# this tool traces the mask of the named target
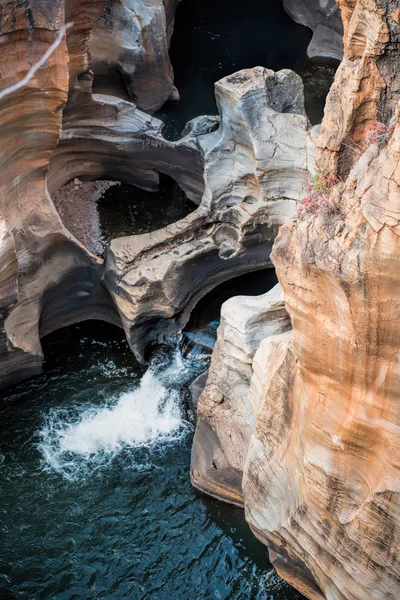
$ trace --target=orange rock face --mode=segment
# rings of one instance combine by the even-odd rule
[[[0,388],[40,372],[43,359],[40,338],[54,330],[88,318],[97,318],[121,325],[119,315],[102,280],[104,272],[104,261],[91,254],[63,224],[50,196],[63,184],[80,175],[96,179],[112,170],[113,177],[130,179],[146,187],[156,187],[158,179],[154,157],[150,165],[130,149],[121,148],[120,131],[133,132],[137,121],[155,129],[146,115],[136,116],[135,107],[128,103],[122,104],[93,99],[92,90],[93,76],[88,40],[108,0],[0,0],[0,79],[2,90],[21,81],[58,38],[61,27],[66,23],[70,25],[60,44],[27,84],[0,101],[0,124],[1,138],[0,173]],[[158,8],[166,57],[177,2],[172,0]],[[95,129],[100,140],[92,140],[92,147],[85,146],[73,132],[77,131],[89,145]],[[168,62],[168,86],[172,88],[172,69]],[[128,164],[122,174],[117,169],[125,160]],[[111,139],[107,132],[112,131],[117,140]]]
[[[256,535],[269,546],[271,558],[281,575],[311,599],[384,600],[400,598],[400,475],[399,347],[400,295],[400,125],[395,92],[397,88],[397,63],[388,67],[396,30],[392,3],[361,1],[341,3],[346,26],[345,57],[330,94],[318,144],[320,149],[317,159],[320,168],[345,174],[354,165],[338,191],[340,215],[314,215],[282,227],[275,243],[272,257],[282,286],[293,329],[292,341],[278,336],[262,343],[254,360],[252,394],[259,406],[256,429],[249,447],[243,481],[246,517]],[[363,146],[367,124],[381,115],[392,118],[394,131],[387,144]],[[360,144],[358,155],[343,144],[346,139]]]
[[[318,216],[282,228],[275,244],[273,258],[284,291],[286,305],[293,325],[293,346],[289,346],[276,373],[258,395],[260,406],[256,430],[249,449],[243,485],[247,518],[256,534],[270,546],[273,560],[281,574],[310,598],[397,599],[400,592],[398,548],[400,543],[400,483],[399,478],[400,442],[398,324],[400,319],[399,293],[400,131],[398,126],[388,146],[380,150],[374,147],[349,176],[342,196],[343,214],[334,219]],[[259,359],[254,365],[254,377],[265,379],[272,365]]]
[[[400,74],[397,45],[400,37],[400,25],[396,10],[397,2],[390,0],[379,2],[375,0],[340,0],[345,31],[344,36],[344,58],[339,68],[327,101],[324,118],[318,143],[317,163],[322,171],[338,173],[342,178],[347,176],[351,167],[363,151],[363,143],[367,131],[373,121],[378,120],[388,124],[393,115],[394,109],[400,89]]]
[[[79,27],[80,37],[75,30],[69,40],[64,39],[46,63],[23,88],[5,98],[0,105],[1,154],[0,159],[0,212],[4,221],[6,243],[0,244],[1,262],[6,269],[7,293],[2,299],[0,339],[0,364],[3,386],[37,372],[41,369],[42,357],[39,336],[82,317],[95,297],[101,296],[99,262],[82,247],[63,226],[47,190],[46,176],[50,158],[58,142],[61,131],[63,110],[67,102],[71,67],[72,81],[88,68],[85,37],[101,7],[101,2],[85,1],[70,3],[69,14],[65,15],[64,2],[33,0],[27,4],[14,1],[2,3],[0,26],[0,72],[2,87],[7,87],[23,79],[27,72],[43,55],[57,37],[59,29],[71,14]],[[88,283],[86,298],[91,302],[73,302],[70,296],[72,281],[83,277]],[[68,51],[68,44],[77,50],[72,58]]]
[[[400,412],[399,408],[400,372],[399,333],[400,313],[400,136],[398,93],[399,40],[397,2],[365,0],[340,1],[345,27],[345,56],[329,96],[318,143],[317,165],[323,174],[338,173],[342,179],[333,192],[338,206],[336,214],[314,213],[282,226],[271,254],[282,287],[293,330],[263,339],[253,359],[250,391],[241,398],[248,408],[246,419],[248,445],[238,447],[243,460],[243,478],[228,500],[232,501],[241,492],[247,520],[256,536],[269,546],[270,558],[280,574],[311,600],[397,600],[400,596]],[[385,139],[366,147],[365,140],[369,125],[376,119],[391,126]],[[208,429],[216,430],[223,411],[215,405]],[[237,430],[237,412],[231,428]],[[208,491],[216,496],[212,485]]]

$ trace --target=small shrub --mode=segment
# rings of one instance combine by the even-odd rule
[[[299,217],[304,217],[315,214],[324,213],[334,214],[339,212],[339,209],[331,197],[331,190],[339,181],[337,177],[332,173],[323,175],[321,174],[317,174],[307,181],[305,191],[305,195],[298,206],[297,213]]]
[[[381,145],[387,143],[394,129],[394,125],[386,125],[376,119],[370,126],[367,131],[365,143],[368,147],[372,144],[377,144]]]

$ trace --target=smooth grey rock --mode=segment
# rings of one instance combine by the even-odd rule
[[[166,156],[173,149],[175,153],[175,171],[179,173],[181,157],[202,156],[204,163],[204,193],[199,208],[187,217],[161,230],[152,233],[116,239],[111,242],[107,255],[104,284],[110,292],[117,307],[131,346],[138,358],[142,360],[147,346],[170,341],[187,322],[191,310],[198,300],[217,285],[242,274],[271,266],[269,255],[279,226],[296,211],[296,202],[300,199],[307,172],[307,118],[304,113],[303,85],[300,77],[288,70],[277,72],[259,67],[238,72],[216,83],[216,94],[220,117],[220,125],[217,131],[194,138],[187,136],[178,142],[168,143],[157,138],[157,151]],[[144,149],[150,160],[154,160],[155,149],[149,137]]]
[[[174,87],[173,72],[169,57],[168,48],[173,29],[174,14],[178,1],[174,0],[167,2],[160,0],[109,0],[101,16],[91,34],[89,46],[93,59],[92,66],[95,75],[94,90],[99,93],[115,95],[131,101],[144,111],[154,113],[172,96],[177,96],[177,91]]]
[[[291,16],[293,20],[312,29],[313,33],[313,37],[308,48],[307,52],[310,57],[327,57],[341,60],[343,56],[343,27],[339,5],[336,0],[283,0],[283,5],[287,13]]]
[[[237,504],[241,494],[241,478],[249,446],[256,424],[256,416],[250,396],[250,384],[253,374],[253,360],[257,350],[263,340],[290,330],[291,324],[289,316],[286,310],[281,286],[277,284],[270,292],[256,297],[240,296],[232,298],[223,304],[217,342],[213,354],[207,382],[198,404],[197,423],[192,452],[192,482],[194,486],[221,499]],[[226,487],[225,474],[235,471],[237,488],[233,489],[231,477]],[[209,444],[208,449],[204,447],[205,443]]]

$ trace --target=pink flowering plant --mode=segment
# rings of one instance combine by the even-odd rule
[[[376,119],[368,128],[365,140],[365,143],[368,147],[372,144],[377,144],[381,145],[387,143],[394,129],[394,125],[386,125]]]
[[[323,175],[323,174],[319,173],[308,179],[305,189],[305,196],[300,202],[297,211],[298,216],[304,218],[307,216],[321,213],[334,214],[339,212],[338,208],[331,196],[332,189],[339,181],[337,177],[331,173]]]

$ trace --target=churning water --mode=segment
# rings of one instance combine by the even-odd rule
[[[45,419],[45,423],[39,434],[41,439],[38,447],[44,459],[44,467],[52,469],[70,480],[76,480],[97,469],[102,468],[126,449],[150,448],[158,444],[166,445],[178,442],[192,429],[190,423],[182,418],[181,393],[177,386],[185,385],[207,366],[199,356],[196,360],[183,358],[179,350],[155,359],[134,388],[110,399],[106,399],[101,407],[81,405],[71,407],[69,411],[64,408],[52,408]],[[140,462],[135,465],[139,470],[149,466]]]
[[[44,340],[47,361],[44,375],[23,383],[4,393],[0,401],[1,442],[0,451],[1,524],[0,529],[0,599],[17,600],[148,600],[248,600],[298,600],[300,596],[276,576],[269,563],[266,549],[251,534],[241,511],[198,494],[190,485],[190,453],[193,429],[186,419],[185,397],[187,384],[207,363],[207,352],[192,352],[183,358],[177,350],[159,354],[145,371],[134,359],[121,331],[103,323],[91,322],[63,330]]]

